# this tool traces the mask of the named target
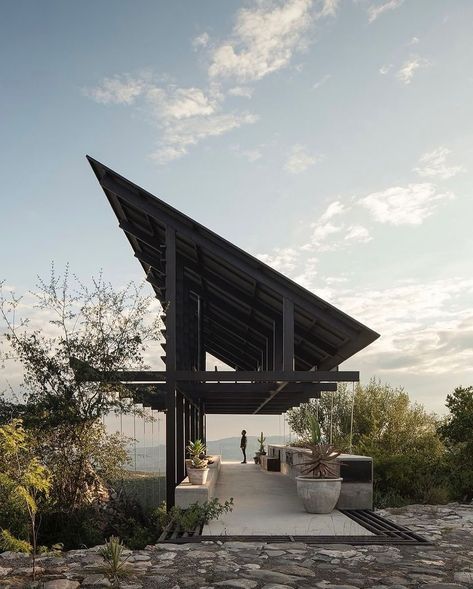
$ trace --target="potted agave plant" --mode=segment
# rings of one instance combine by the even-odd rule
[[[187,451],[190,457],[190,460],[186,462],[188,478],[190,483],[196,485],[202,485],[206,483],[209,470],[208,465],[208,461],[205,457],[206,453],[206,448],[202,440],[199,439],[192,442],[191,441],[187,447]],[[204,455],[204,459],[200,457]]]
[[[297,491],[303,502],[305,510],[310,513],[329,513],[335,508],[340,495],[342,479],[339,475],[338,465],[336,460],[341,453],[331,444],[323,443],[319,424],[315,416],[311,416],[310,427],[310,441],[308,445],[311,454],[308,460],[298,465],[301,469],[301,476],[296,477]]]
[[[264,443],[266,439],[262,431],[261,434],[257,441],[259,445],[259,449],[255,454],[254,458],[255,464],[259,464],[260,462],[260,456],[266,454],[265,450],[265,446]]]

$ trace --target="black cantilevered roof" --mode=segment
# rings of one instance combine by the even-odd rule
[[[278,330],[285,296],[294,302],[294,370],[331,370],[379,337],[377,333],[244,251],[97,161],[89,157],[89,161],[137,258],[140,262],[161,303],[166,306],[165,260],[164,255],[166,226],[175,229],[178,279],[185,282],[188,293],[199,298],[205,306],[201,344],[206,351],[237,370],[275,369],[277,351],[273,345],[274,333]],[[188,357],[182,368],[193,369]]]

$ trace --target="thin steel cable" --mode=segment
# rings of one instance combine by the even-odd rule
[[[353,381],[352,386],[352,399],[351,410],[350,431],[350,436],[349,449],[351,455],[352,453],[353,431],[354,412],[355,398],[355,384]]]

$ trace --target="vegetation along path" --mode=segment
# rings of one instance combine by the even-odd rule
[[[239,589],[296,589],[300,588],[337,589],[416,589],[467,589],[473,587],[473,505],[450,504],[443,506],[413,506],[380,512],[399,524],[406,525],[431,540],[433,545],[401,546],[362,546],[332,545],[319,546],[293,543],[279,544],[264,543],[212,542],[179,545],[159,544],[139,551],[129,552],[129,574],[121,579],[120,586],[125,589],[158,588],[168,589],[225,587]],[[40,586],[46,589],[76,589],[80,587],[111,586],[103,570],[103,562],[96,548],[68,552],[60,556],[39,557]],[[30,587],[28,558],[15,553],[2,553],[0,559],[0,587]]]

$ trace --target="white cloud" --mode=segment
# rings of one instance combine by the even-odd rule
[[[447,157],[451,154],[451,150],[445,147],[438,147],[438,148],[430,152],[423,154],[419,160],[419,166],[413,169],[422,177],[437,177],[443,179],[447,179],[456,175],[464,169],[461,165],[447,165]]]
[[[286,171],[294,174],[298,174],[305,171],[310,167],[320,160],[320,157],[317,157],[308,153],[305,147],[301,145],[294,145],[291,149],[287,160],[284,167]]]
[[[97,101],[105,104],[116,103],[131,105],[140,98],[141,103],[139,107],[146,112],[156,125],[160,132],[160,136],[157,149],[151,154],[151,158],[158,163],[164,164],[188,154],[188,149],[209,137],[216,137],[247,124],[255,123],[257,116],[246,111],[240,112],[223,112],[224,97],[218,84],[212,84],[206,89],[194,87],[179,87],[175,85],[158,85],[150,76],[142,78],[133,78],[129,76],[117,76],[112,79],[106,79],[95,88],[87,90],[87,95]]]
[[[312,21],[311,10],[312,0],[287,0],[283,2],[259,2],[251,8],[244,8],[239,11],[231,39],[227,40],[215,49],[208,73],[211,78],[224,77],[242,80],[257,80],[288,65],[294,52],[303,47],[307,42],[305,36]]]
[[[344,204],[337,200],[330,203],[325,211],[320,218],[318,222],[323,222],[327,221],[335,216],[340,215],[347,212],[347,208]]]
[[[196,50],[207,47],[208,44],[210,39],[209,35],[207,32],[203,32],[203,33],[199,35],[192,40],[192,45],[194,49],[195,50]]]
[[[296,268],[297,252],[294,248],[275,248],[272,254],[257,254],[256,257],[266,264],[283,273],[290,273]]]
[[[251,98],[253,93],[253,89],[247,86],[238,86],[231,88],[228,90],[228,94],[234,96],[249,98]]]
[[[391,285],[383,290],[359,289],[342,291],[339,286],[330,293],[332,302],[349,314],[359,319],[380,333],[382,337],[362,352],[364,360],[368,361],[371,373],[393,373],[446,374],[453,371],[464,373],[467,367],[473,366],[473,314],[468,303],[473,293],[473,280],[460,277],[446,280],[432,280],[428,282],[406,281]]]
[[[181,88],[171,87],[166,90],[158,87],[152,87],[147,94],[147,98],[157,116],[163,119],[184,119],[197,116],[206,116],[214,114],[218,107],[219,102],[218,98],[207,95],[200,89],[195,87],[185,88]]]
[[[430,65],[429,61],[421,57],[417,56],[412,56],[403,64],[397,73],[397,76],[400,81],[406,85],[410,84],[414,76],[418,70],[426,67]]]
[[[195,117],[178,120],[173,123],[164,122],[163,127],[164,132],[158,147],[152,155],[151,153],[151,158],[158,163],[163,164],[181,157],[187,153],[189,148],[194,145],[209,137],[219,136],[243,125],[256,122],[257,116],[247,112],[242,113],[219,113],[209,117]]]
[[[385,75],[389,73],[393,66],[392,64],[386,64],[380,67],[379,72],[381,75]]]
[[[106,104],[121,104],[130,105],[145,91],[148,82],[146,78],[134,77],[128,74],[124,74],[115,76],[111,78],[104,78],[101,84],[93,88],[87,88],[82,91],[85,95],[99,103]]]
[[[314,83],[313,88],[313,89],[317,89],[324,85],[331,77],[331,74],[325,74],[321,79]]]
[[[404,3],[404,0],[387,0],[389,1],[378,3],[372,3],[368,8],[368,19],[370,23],[376,20],[380,16],[385,13],[389,11],[394,10],[399,7]]]
[[[344,239],[347,241],[361,243],[367,243],[372,240],[372,238],[367,228],[363,226],[359,225],[353,225],[347,228],[347,232]]]
[[[358,202],[369,211],[373,218],[382,223],[388,223],[394,225],[419,225],[434,212],[441,202],[451,199],[455,196],[450,192],[439,192],[434,184],[428,183],[418,183],[405,186],[395,186],[379,192],[372,193],[362,198]]]
[[[340,0],[322,0],[322,6],[319,15],[321,17],[336,16],[340,4]]]

